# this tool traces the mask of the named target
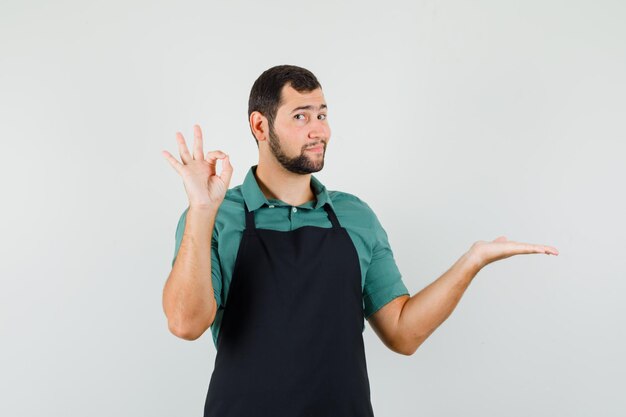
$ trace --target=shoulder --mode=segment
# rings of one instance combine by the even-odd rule
[[[370,206],[361,198],[354,194],[342,191],[334,190],[329,190],[328,193],[330,198],[334,204],[339,204],[343,206],[347,206],[365,210],[371,211]]]
[[[241,184],[229,189],[228,189],[217,213],[213,232],[215,236],[219,235],[224,229],[243,230],[245,223],[245,203],[241,189],[242,185]]]
[[[221,210],[223,206],[224,207],[229,209],[236,207],[243,207],[244,201],[242,190],[242,186],[241,184],[227,190],[225,197],[220,207]]]
[[[342,191],[333,190],[329,190],[328,193],[338,216],[353,218],[360,218],[370,225],[375,219],[375,214],[370,205],[357,195]]]

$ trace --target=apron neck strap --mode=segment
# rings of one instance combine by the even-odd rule
[[[249,210],[246,204],[244,204],[245,213],[246,221],[246,231],[250,232],[255,230],[254,211],[249,211]]]
[[[338,220],[336,215],[329,203],[325,203],[324,206],[323,206],[327,213],[330,221],[331,221],[333,228],[338,229],[341,227]]]

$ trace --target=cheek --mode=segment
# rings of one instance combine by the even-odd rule
[[[291,127],[282,129],[280,133],[278,132],[276,133],[280,136],[281,145],[287,153],[299,153],[303,145],[303,142],[307,142],[305,138],[307,134],[305,129],[301,127]]]

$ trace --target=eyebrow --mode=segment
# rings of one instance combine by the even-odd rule
[[[314,106],[310,105],[306,105],[304,106],[300,106],[293,109],[290,114],[295,112],[299,110],[313,110],[314,108]],[[326,104],[322,104],[319,106],[319,110],[326,109],[327,109],[327,105]]]

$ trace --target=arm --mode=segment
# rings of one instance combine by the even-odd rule
[[[370,317],[369,321],[375,331],[384,343],[394,351],[407,355],[412,355],[417,349],[452,312],[472,280],[481,269],[488,264],[501,259],[520,254],[543,253],[550,255],[558,255],[558,251],[554,247],[509,241],[504,237],[500,237],[491,242],[478,241],[439,278],[410,298],[406,296],[396,298]]]
[[[455,308],[464,292],[478,271],[476,263],[472,261],[469,252],[461,257],[452,267],[436,280],[419,292],[410,297],[406,296],[398,297],[387,304],[370,317],[369,322],[376,333],[386,346],[396,353],[407,355],[412,355],[417,349],[451,313]]]
[[[167,151],[163,151],[163,155],[182,178],[189,201],[185,227],[178,252],[163,291],[163,306],[170,331],[177,336],[187,340],[194,340],[200,337],[213,322],[217,309],[217,305],[212,283],[211,250],[211,242],[218,209],[224,199],[233,171],[228,155],[221,151],[209,151],[204,157],[202,133],[199,126],[195,124],[193,156],[189,151],[181,133],[177,132],[176,136],[182,163],[178,161]],[[217,175],[216,168],[217,160],[223,160],[221,174]]]
[[[215,297],[208,297],[207,294],[213,294],[213,288],[211,276],[211,259],[209,255],[211,250],[211,241],[217,210],[210,208],[198,208],[190,207],[187,213],[186,222],[183,236],[179,250],[171,272],[163,290],[163,308],[168,320],[168,326],[171,332],[181,338],[188,340],[194,340],[200,337],[213,322],[217,309]]]

